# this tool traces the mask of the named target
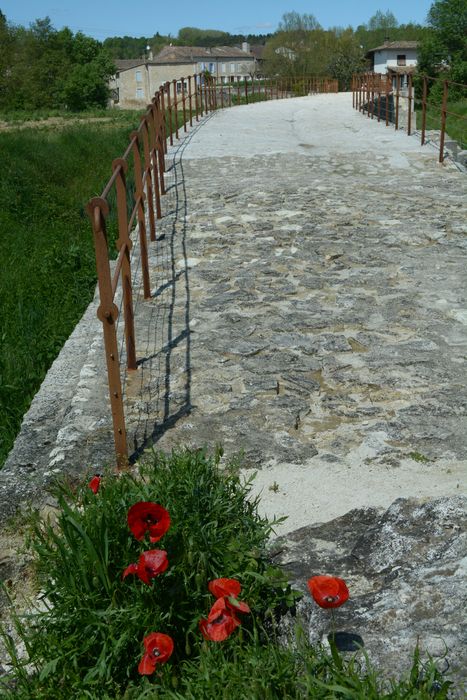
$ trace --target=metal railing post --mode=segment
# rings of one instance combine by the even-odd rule
[[[400,76],[398,73],[396,76],[396,101],[395,122],[395,130],[398,130],[399,126],[399,111],[400,89]]]
[[[182,100],[183,120],[184,124],[183,125],[184,131],[186,134],[187,130],[187,126],[186,109],[186,105],[185,84],[185,78],[183,77],[181,78],[182,92]]]
[[[172,82],[173,86],[173,108],[175,120],[175,133],[176,139],[179,139],[178,120],[178,109],[177,86],[177,81],[175,78]]]
[[[444,148],[446,127],[447,111],[449,84],[447,80],[443,80],[443,95],[441,111],[441,125],[440,142],[439,159],[439,163],[444,163]]]
[[[196,118],[195,116],[197,123],[199,120],[199,103],[198,84],[198,80],[199,76],[195,73],[194,78],[195,104]]]
[[[93,231],[100,303],[97,314],[103,325],[104,343],[107,368],[107,373],[117,467],[122,468],[128,464],[128,454],[120,372],[116,324],[118,317],[118,308],[113,302],[113,297],[105,219],[109,212],[108,204],[104,199],[97,197],[88,202],[87,209]]]
[[[410,74],[408,77],[408,116],[407,129],[407,133],[410,137],[411,134],[412,116],[412,77]]]
[[[421,141],[422,147],[425,143],[426,127],[427,105],[427,76],[423,76],[423,82],[422,105],[422,118]]]
[[[119,237],[116,242],[116,246],[119,251],[125,246],[121,269],[121,278],[123,297],[124,321],[124,329],[127,358],[127,368],[134,371],[137,367],[136,360],[136,350],[133,301],[132,296],[131,263],[130,253],[133,246],[128,230],[127,197],[126,179],[125,175],[128,169],[128,162],[121,158],[113,160],[112,168],[116,175],[117,212]]]
[[[149,272],[147,244],[145,219],[143,179],[141,159],[139,149],[139,134],[137,130],[131,133],[135,180],[135,200],[137,207],[137,213],[140,247],[144,299],[151,299],[151,294]]]
[[[188,76],[188,92],[189,102],[190,122],[190,127],[194,126],[193,125],[193,119],[192,98],[192,86],[191,84],[192,76]]]
[[[170,90],[170,82],[166,82],[165,87],[166,85],[167,97],[167,105],[168,121],[169,137],[170,145],[173,145],[174,141],[173,141],[172,118],[172,108]]]
[[[144,169],[144,176],[142,185],[146,187],[146,197],[148,208],[148,214],[150,234],[150,240],[154,242],[156,239],[156,228],[154,212],[154,206],[152,180],[152,173],[150,152],[148,119],[146,115],[141,116],[141,128],[143,139]]]

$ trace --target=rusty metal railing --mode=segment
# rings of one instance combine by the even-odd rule
[[[421,118],[420,137],[422,146],[426,144],[427,124],[429,120],[432,129],[439,130],[439,164],[444,162],[448,117],[466,123],[460,145],[461,150],[467,146],[467,116],[449,109],[449,96],[467,96],[467,85],[441,78],[408,74],[404,86],[399,73],[395,75],[394,83],[389,76],[373,73],[364,73],[353,76],[352,83],[352,106],[372,119],[377,118],[378,122],[384,120],[386,125],[394,124],[395,131],[404,128],[408,135],[412,135],[415,127],[414,120],[416,102],[420,106]],[[439,99],[435,100],[429,97],[436,85]],[[402,104],[404,108],[404,119],[402,119]]]
[[[162,217],[161,197],[166,193],[165,178],[168,144],[172,145],[193,123],[214,110],[254,101],[276,99],[322,92],[338,92],[337,81],[326,78],[310,78],[262,80],[247,79],[236,83],[224,83],[202,73],[165,83],[156,93],[140,120],[138,128],[131,133],[128,146],[124,154],[112,162],[113,172],[100,197],[94,197],[87,204],[94,240],[99,296],[98,318],[102,322],[114,440],[117,464],[120,468],[128,463],[128,451],[117,326],[120,312],[116,302],[117,290],[121,295],[121,305],[123,309],[123,334],[126,351],[126,368],[129,373],[137,369],[131,252],[136,238],[139,244],[143,299],[151,299],[151,291],[148,249],[151,244],[157,244],[157,220]],[[116,260],[112,262],[111,248],[114,242],[117,253]]]

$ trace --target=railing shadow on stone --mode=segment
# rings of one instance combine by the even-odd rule
[[[191,411],[190,320],[190,295],[186,246],[187,204],[182,155],[193,133],[193,127],[218,109],[251,102],[338,91],[337,80],[304,76],[292,79],[247,80],[235,85],[217,81],[207,74],[198,74],[166,83],[156,92],[137,129],[130,135],[130,142],[123,156],[113,161],[113,174],[100,196],[92,198],[87,206],[94,238],[99,297],[98,317],[102,323],[117,467],[122,467],[134,460],[179,420]],[[145,317],[144,327],[165,338],[165,343],[144,344],[135,334],[135,315],[137,308]],[[172,390],[174,354],[184,344],[184,385],[181,391]],[[149,256],[154,256],[156,272],[160,261],[165,260],[165,279],[159,279],[151,289]],[[124,402],[136,413],[136,426],[132,426],[132,436],[128,435]],[[157,221],[163,218],[162,196],[168,204],[164,219],[165,233],[158,238]],[[155,378],[150,366],[152,362],[160,363]],[[166,292],[170,294],[169,303],[165,305],[160,301]],[[111,261],[113,241],[118,254],[115,261]],[[178,149],[174,142],[179,140],[183,131],[183,139]],[[118,324],[122,307],[123,328]],[[176,261],[176,245],[182,256]],[[139,373],[139,394],[135,390]],[[130,453],[129,436],[133,444]],[[177,333],[177,323],[182,329]]]

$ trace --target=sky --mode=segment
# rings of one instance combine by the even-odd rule
[[[415,22],[424,23],[432,0],[425,0],[373,0],[316,0],[312,1],[296,0],[177,0],[172,3],[159,0],[149,0],[137,2],[129,0],[0,0],[0,9],[11,23],[27,26],[36,19],[49,16],[56,30],[66,26],[75,32],[79,30],[102,41],[109,36],[151,36],[157,32],[166,35],[176,36],[180,28],[190,26],[207,29],[219,29],[235,34],[257,34],[274,32],[283,14],[292,11],[313,14],[324,28],[335,26],[357,26],[365,23],[378,10],[391,10],[400,23]]]

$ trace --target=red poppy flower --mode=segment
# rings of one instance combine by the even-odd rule
[[[168,560],[166,551],[162,550],[149,550],[141,554],[137,563],[130,564],[124,571],[122,575],[123,580],[128,574],[136,574],[140,579],[142,581],[148,585],[151,585],[151,580],[166,570],[168,566]]]
[[[100,487],[101,477],[98,475],[96,475],[89,481],[88,486],[94,493],[96,495]]]
[[[208,617],[199,621],[199,627],[205,639],[216,642],[223,641],[229,637],[236,627],[240,625],[240,621],[236,616],[232,608],[227,605],[226,598],[219,598],[214,604],[209,612]]]
[[[247,614],[251,612],[251,611],[248,605],[242,601],[239,601],[235,596],[228,596],[230,597],[225,597],[225,601],[227,606],[233,611],[238,613],[238,612]]]
[[[249,606],[245,603],[237,600],[237,597],[241,591],[241,585],[236,579],[220,578],[209,582],[208,587],[211,593],[217,598],[225,598],[227,606],[231,608],[234,612],[251,613]]]
[[[228,578],[219,578],[209,582],[208,585],[209,591],[217,598],[228,596],[238,597],[241,591],[241,584],[237,580]]]
[[[167,510],[157,503],[141,501],[135,504],[129,509],[127,517],[129,528],[137,540],[142,540],[146,532],[149,532],[151,542],[158,542],[168,530],[170,526],[170,517]]]
[[[321,607],[326,608],[337,608],[347,601],[349,597],[349,592],[345,581],[341,578],[329,576],[314,576],[308,580],[307,584],[311,594],[316,603]]]
[[[141,675],[151,675],[155,670],[157,665],[164,663],[168,660],[173,652],[174,646],[172,638],[167,634],[157,633],[151,633],[145,637],[143,641],[146,651],[139,664],[138,670]]]

